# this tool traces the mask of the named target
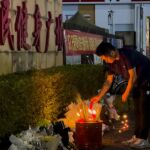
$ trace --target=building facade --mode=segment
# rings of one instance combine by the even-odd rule
[[[69,18],[73,15],[78,11],[82,13],[91,23],[95,23],[95,25],[105,28],[109,29],[110,33],[119,35],[124,36],[126,46],[130,46],[138,48],[137,49],[137,50],[142,52],[149,57],[150,57],[150,42],[149,38],[150,32],[149,24],[150,10],[150,0],[63,0],[63,21],[64,21]]]
[[[63,33],[62,20],[62,0],[1,0],[0,3],[0,58],[0,74],[6,74],[16,72],[29,70],[33,68],[38,69],[48,68],[53,66],[62,65],[63,63],[63,54],[62,50],[63,44],[62,37]]]

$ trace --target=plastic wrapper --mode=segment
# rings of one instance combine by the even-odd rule
[[[46,150],[57,150],[58,146],[59,145],[61,141],[61,137],[58,135],[54,135],[56,136],[45,136],[41,138],[41,141],[43,150],[45,149]]]
[[[93,108],[94,109],[91,109],[89,108],[90,102],[89,100],[83,101],[80,97],[79,95],[77,98],[77,102],[76,103],[72,103],[67,107],[68,111],[65,114],[65,118],[59,119],[62,120],[63,120],[66,127],[70,127],[73,131],[75,128],[75,123],[78,122],[93,122],[100,121],[100,115],[102,107],[102,105],[98,103],[94,103]]]
[[[24,141],[20,138],[17,137],[13,135],[11,135],[9,139],[11,143],[15,145],[19,150],[33,150],[34,148],[34,146],[30,144],[26,141]]]
[[[16,146],[13,144],[12,143],[8,150],[20,150],[16,147],[18,146]]]

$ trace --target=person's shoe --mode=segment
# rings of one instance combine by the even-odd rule
[[[123,145],[127,145],[127,146],[135,142],[137,138],[136,137],[134,134],[131,139],[127,140],[122,142]]]
[[[137,138],[135,142],[131,144],[130,143],[130,147],[139,149],[150,148],[150,144],[148,140],[142,139]]]

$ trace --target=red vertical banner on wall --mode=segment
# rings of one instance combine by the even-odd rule
[[[58,45],[58,50],[62,50],[63,48],[64,39],[63,34],[63,30],[62,19],[62,15],[60,14],[59,16],[55,18],[56,25],[55,29],[56,43],[57,47]]]
[[[26,5],[26,2],[22,2],[22,8],[19,6],[17,6],[17,12],[15,26],[15,30],[17,33],[17,49],[20,50],[21,48],[25,48],[23,49],[28,50],[32,47],[26,42],[26,38],[28,37],[27,29],[28,17]]]
[[[1,1],[0,14],[0,45],[4,45],[7,37],[8,39],[9,45],[11,50],[14,50],[14,37],[15,36],[11,35],[10,30],[10,26],[9,28],[11,21],[9,17],[8,18],[9,14],[9,8],[10,4],[9,0],[3,0]]]
[[[33,46],[35,46],[37,52],[40,52],[40,34],[42,26],[41,17],[39,6],[39,5],[36,4],[35,9],[34,17],[35,21],[35,28],[33,34],[34,39]]]

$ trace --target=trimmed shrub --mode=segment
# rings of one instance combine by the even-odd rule
[[[104,78],[104,74],[103,67],[99,65],[77,65],[73,66],[68,66],[56,67],[44,70],[36,71],[29,71],[25,73],[12,74],[3,76],[0,77],[0,137],[11,134],[11,133],[15,133],[19,132],[24,129],[27,129],[29,125],[34,126],[43,124],[56,119],[64,112],[66,107],[71,101],[75,101],[77,93],[79,93],[83,99],[87,99],[96,94],[98,89],[101,88]]]

